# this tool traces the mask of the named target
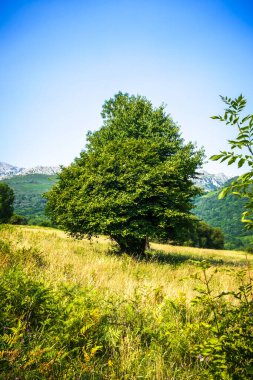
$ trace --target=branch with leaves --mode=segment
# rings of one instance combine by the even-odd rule
[[[249,171],[240,176],[223,189],[219,196],[220,200],[223,198],[229,193],[248,199],[246,206],[246,210],[242,215],[242,222],[244,222],[247,228],[253,228],[253,147],[253,114],[243,116],[242,113],[244,111],[247,101],[241,94],[238,98],[233,99],[221,96],[222,101],[226,104],[224,115],[213,116],[212,119],[216,119],[229,125],[237,128],[238,132],[237,137],[232,140],[228,140],[230,147],[230,151],[221,151],[220,154],[211,156],[210,159],[222,162],[227,161],[228,165],[237,164],[238,168],[240,168],[247,164]]]

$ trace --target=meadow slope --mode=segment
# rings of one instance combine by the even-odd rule
[[[0,379],[115,379],[208,379],[229,378],[231,370],[227,364],[227,377],[216,377],[224,370],[203,359],[201,348],[203,341],[214,338],[213,325],[218,312],[222,321],[224,304],[216,295],[224,292],[233,292],[250,275],[247,269],[253,262],[252,254],[245,261],[245,252],[211,250],[155,244],[151,244],[152,250],[147,260],[137,261],[127,255],[117,256],[113,253],[113,243],[104,236],[87,240],[75,240],[61,231],[48,228],[25,226],[1,226],[0,234],[1,284],[0,298],[3,315],[0,320],[1,337],[0,358],[2,365],[0,372]],[[226,297],[230,305],[237,307],[237,301],[232,293]],[[207,294],[203,282],[206,275],[211,293]],[[243,372],[238,368],[241,378],[245,379]],[[208,266],[202,260],[208,260]]]

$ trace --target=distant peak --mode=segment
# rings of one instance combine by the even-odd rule
[[[6,178],[10,178],[16,176],[28,175],[35,174],[52,175],[56,174],[60,172],[61,168],[60,166],[37,166],[30,168],[22,168],[11,165],[6,163],[0,162],[0,181]],[[212,174],[209,173],[204,170],[200,170],[195,181],[196,185],[203,188],[207,191],[215,190],[221,187],[228,181],[230,177],[226,176],[224,173]]]
[[[0,163],[0,180],[13,177],[16,176],[32,174],[37,174],[52,175],[56,174],[61,170],[60,166],[38,166],[30,168],[23,168],[12,165],[7,163],[1,162]]]
[[[56,174],[61,170],[60,167],[61,166],[37,166],[35,167],[24,169],[20,172],[19,171],[18,175],[37,174],[41,174],[52,175]]]
[[[9,163],[0,162],[0,180],[14,176],[19,174],[25,168],[21,168],[8,164]]]
[[[231,177],[229,177],[223,173],[213,174],[208,173],[204,170],[199,170],[199,174],[195,180],[195,184],[200,187],[201,187],[206,190],[209,191],[215,190],[222,187]]]

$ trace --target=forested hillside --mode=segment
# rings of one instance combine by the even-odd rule
[[[244,207],[246,200],[232,195],[229,195],[223,199],[218,199],[219,190],[210,192],[196,199],[196,207],[194,211],[197,216],[213,227],[219,227],[223,231],[225,238],[225,247],[228,249],[245,249],[253,247],[253,233],[249,230],[245,229],[245,225],[241,221],[241,215],[244,210]]]
[[[57,180],[57,175],[30,174],[29,175],[19,176],[15,176],[11,178],[3,180],[14,190],[15,197],[14,206],[14,210],[16,214],[23,216],[26,218],[29,224],[40,225],[49,225],[50,223],[49,219],[45,215],[45,206],[46,200],[42,197],[43,193],[47,192]]]
[[[219,227],[224,232],[225,238],[225,247],[228,249],[246,249],[253,246],[253,233],[244,228],[244,224],[240,222],[241,216],[245,202],[244,200],[231,195],[221,200],[218,199],[219,190],[209,192],[195,200],[196,208],[192,211],[201,219],[213,227]],[[39,225],[50,225],[50,221],[45,215],[45,205],[46,201],[41,195],[48,191],[57,180],[57,175],[29,174],[31,175],[17,176],[3,180],[14,190],[15,196],[14,209],[15,213],[23,216],[27,219],[28,224]]]

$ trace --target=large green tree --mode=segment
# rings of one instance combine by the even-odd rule
[[[165,114],[163,105],[157,108],[153,107],[150,101],[141,96],[131,96],[120,92],[111,99],[105,102],[102,109],[103,126],[98,131],[88,133],[86,147],[70,166],[63,169],[59,176],[59,181],[46,196],[48,200],[47,209],[54,222],[61,226],[76,237],[85,235],[104,234],[108,235],[119,244],[121,250],[134,255],[140,255],[144,253],[146,239],[176,239],[184,227],[189,227],[194,218],[191,213],[192,206],[192,199],[201,192],[193,183],[197,168],[201,165],[203,157],[203,150],[196,150],[192,143],[185,144],[180,134],[179,127],[173,121],[170,116]]]
[[[13,214],[13,210],[14,194],[13,190],[9,187],[9,185],[3,182],[0,182],[0,223],[7,223],[10,219]]]

